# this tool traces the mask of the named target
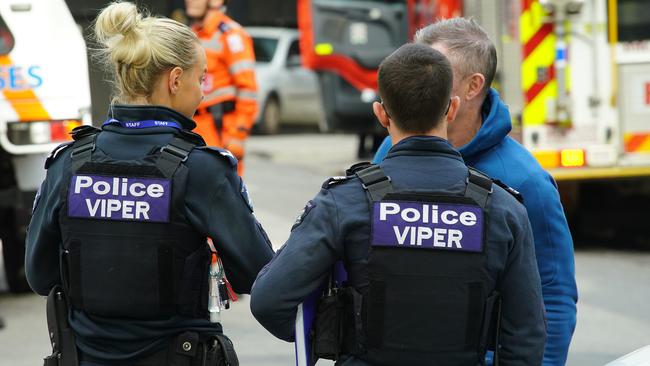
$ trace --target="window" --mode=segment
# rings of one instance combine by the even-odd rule
[[[14,38],[12,34],[1,16],[0,19],[0,55],[4,56],[10,53],[13,48],[15,43]]]
[[[293,40],[289,48],[287,58],[289,59],[293,57],[291,56],[300,56],[299,40]]]
[[[277,48],[278,40],[273,38],[253,37],[253,44],[256,62],[261,63],[266,63],[271,62],[273,58]]]
[[[291,42],[291,43],[288,50],[286,62],[287,66],[291,67],[295,67],[300,66],[302,65],[300,53],[299,40],[295,40]]]
[[[648,4],[647,0],[618,0],[618,42],[630,42],[650,40],[650,12],[647,11]]]

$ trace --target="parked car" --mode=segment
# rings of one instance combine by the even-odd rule
[[[325,131],[327,127],[322,107],[320,89],[316,73],[302,66],[299,48],[299,35],[297,30],[285,28],[257,27],[248,27],[247,30],[253,39],[256,62],[255,68],[258,85],[258,97],[259,111],[256,121],[256,130],[263,133],[270,134],[277,133],[281,125],[308,125],[317,126],[321,131]]]

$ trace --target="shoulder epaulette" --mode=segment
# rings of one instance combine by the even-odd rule
[[[523,204],[524,203],[524,199],[520,192],[509,186],[501,181],[496,179],[492,179],[495,184],[502,188],[513,196],[518,201]]]
[[[193,143],[198,147],[201,147],[206,145],[204,140],[202,136],[199,135],[199,134],[189,130],[181,129],[183,130],[179,130],[180,135],[187,140],[188,140]]]
[[[345,171],[347,176],[352,176],[359,171],[360,171],[369,167],[374,164],[368,162],[361,162],[353,165]]]
[[[329,189],[329,188],[338,184],[346,181],[354,177],[350,176],[333,176],[335,177],[331,177],[325,181],[322,185],[322,189]]]
[[[48,169],[51,164],[61,155],[60,153],[67,148],[71,146],[75,142],[73,141],[68,141],[70,142],[66,142],[59,145],[53,150],[50,153],[47,157],[45,161],[45,169]]]
[[[79,126],[73,129],[70,134],[75,141],[81,139],[86,136],[92,135],[101,132],[101,129],[98,128],[90,125],[82,125],[84,126]]]
[[[238,163],[238,161],[231,152],[225,149],[220,148],[211,146],[199,146],[195,148],[197,149],[209,152],[219,156],[228,160],[232,167],[236,167]]]

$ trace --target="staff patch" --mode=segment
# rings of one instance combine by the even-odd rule
[[[122,177],[91,175],[73,175],[70,182],[68,196],[68,217],[108,220],[118,220],[152,222],[169,222],[169,217],[171,193],[171,180],[154,178]]]
[[[467,204],[424,202],[398,201],[375,201],[373,208],[372,246],[379,246],[473,252],[481,252],[483,248],[483,232],[484,218],[482,209],[478,206]]]

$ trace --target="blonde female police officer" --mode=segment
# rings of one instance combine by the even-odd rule
[[[103,129],[83,128],[74,132],[75,142],[58,147],[46,161],[47,175],[36,202],[27,240],[26,268],[29,284],[35,292],[45,296],[56,284],[62,286],[70,301],[70,325],[74,332],[81,365],[237,365],[236,355],[225,364],[214,337],[225,349],[230,343],[222,334],[221,324],[208,321],[208,270],[211,254],[206,238],[212,238],[235,292],[248,293],[256,275],[273,253],[268,239],[253,215],[246,189],[236,171],[237,162],[228,151],[205,147],[200,136],[190,131],[196,126],[191,118],[202,99],[201,84],[206,68],[205,53],[195,35],[188,27],[169,19],[143,16],[132,3],[112,3],[100,13],[95,23],[95,33],[103,56],[113,72],[116,95]]]

